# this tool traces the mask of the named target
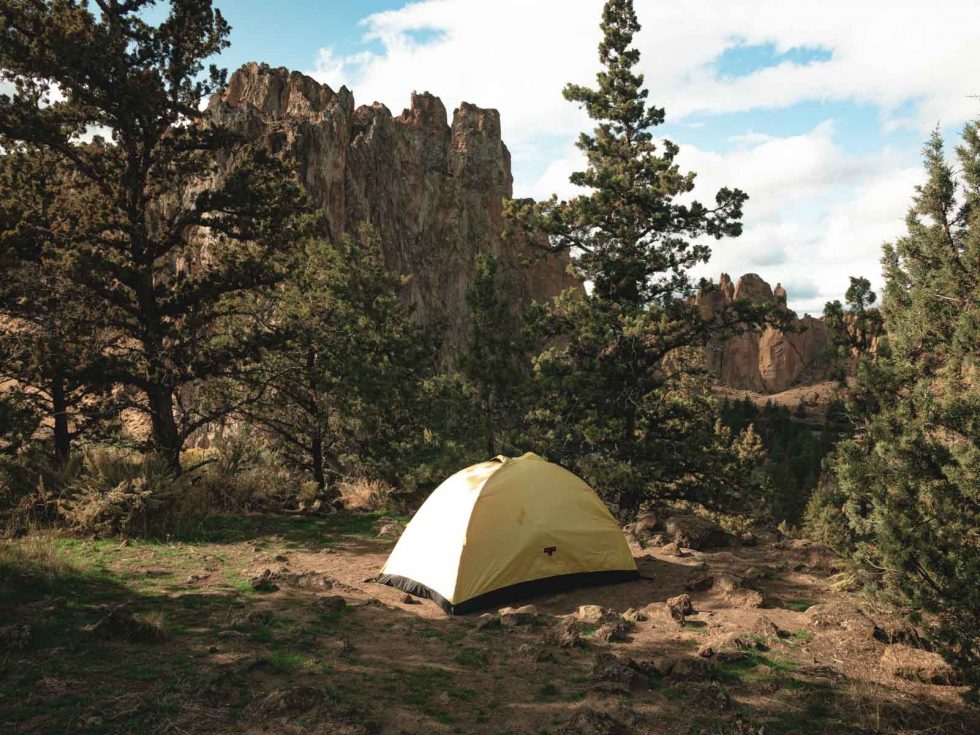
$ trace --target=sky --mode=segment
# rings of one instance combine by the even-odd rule
[[[880,286],[880,245],[901,235],[915,184],[921,181],[921,149],[932,129],[940,128],[951,154],[964,123],[980,114],[980,6],[973,0],[635,0],[642,30],[635,39],[652,104],[666,108],[667,122],[653,133],[680,144],[679,165],[698,174],[695,197],[710,204],[719,186],[737,187],[749,193],[742,237],[714,242],[711,261],[694,275],[712,277],[755,272],[787,289],[792,309],[818,314],[827,300],[842,297],[850,275],[864,275]],[[512,153],[516,196],[575,195],[567,176],[583,164],[574,142],[579,132],[592,128],[586,115],[560,95],[566,82],[592,84],[599,67],[597,51],[602,0],[266,0],[215,0],[234,30],[220,62],[231,70],[252,59],[305,72],[336,89],[347,85],[359,105],[382,101],[396,114],[407,106],[412,90],[438,94],[451,112],[462,101],[500,110],[504,139]]]

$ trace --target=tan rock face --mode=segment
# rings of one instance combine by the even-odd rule
[[[503,286],[518,303],[543,300],[578,284],[566,273],[567,258],[541,255],[522,237],[503,238],[503,200],[513,195],[510,155],[501,139],[499,112],[462,102],[449,123],[443,102],[428,93],[412,94],[410,107],[396,117],[381,103],[355,108],[354,97],[345,87],[337,92],[301,74],[251,63],[234,72],[225,91],[211,99],[208,114],[275,152],[296,158],[301,178],[318,206],[325,212],[330,237],[354,232],[364,223],[370,223],[381,240],[386,266],[410,278],[403,295],[423,321],[447,318],[449,350],[463,343],[467,328],[466,293],[472,281],[476,253],[492,253],[500,259]]]
[[[732,388],[770,394],[784,391],[797,385],[814,383],[826,379],[824,364],[828,334],[822,320],[806,315],[802,319],[793,318],[790,329],[784,332],[768,327],[747,332],[708,346],[706,356],[707,365],[716,375],[721,383]],[[775,301],[786,305],[787,291],[779,283],[774,291],[758,274],[744,274],[733,288],[729,274],[722,274],[718,288],[701,291],[695,299],[703,318],[709,318],[734,300],[747,299],[755,305]]]

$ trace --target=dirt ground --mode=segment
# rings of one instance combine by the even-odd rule
[[[816,545],[794,540],[672,556],[670,547],[633,548],[643,578],[635,582],[585,589],[522,601],[535,607],[521,615],[448,617],[433,603],[372,583],[394,542],[377,536],[378,517],[363,513],[319,519],[258,516],[210,520],[187,538],[154,543],[36,537],[0,543],[0,733],[531,733],[756,733],[980,733],[979,715],[962,704],[961,690],[910,630],[853,594],[839,591],[838,561]],[[685,593],[694,609],[685,616],[662,603]]]

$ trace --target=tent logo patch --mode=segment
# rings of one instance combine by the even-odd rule
[[[545,547],[543,550],[544,553],[550,556],[553,556],[557,549],[557,547],[555,546],[551,546],[549,547]]]

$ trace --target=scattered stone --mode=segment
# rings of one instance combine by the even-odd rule
[[[679,546],[677,542],[671,542],[662,546],[660,550],[663,555],[681,558],[689,556],[689,553],[685,551]]]
[[[690,615],[695,612],[690,596],[686,594],[682,594],[668,599],[666,603],[669,606],[675,608],[680,612],[682,616]]]
[[[599,605],[583,605],[578,608],[575,614],[575,618],[583,624],[592,625],[597,625],[601,624],[605,617],[606,613]]]
[[[387,517],[379,518],[376,524],[378,531],[378,536],[394,540],[399,539],[405,529],[405,525],[400,521],[394,518]]]
[[[288,557],[284,554],[278,553],[273,556],[272,561],[275,562],[284,563],[289,561]]]
[[[647,619],[659,625],[667,625],[668,627],[677,628],[683,627],[685,615],[676,608],[662,602],[652,603],[642,608],[640,612],[647,617]]]
[[[208,653],[213,654],[217,653],[219,649],[216,645],[212,645],[208,647]]]
[[[680,546],[697,550],[716,548],[728,545],[730,536],[717,523],[694,515],[679,515],[670,518],[665,522],[664,529],[667,536]]]
[[[744,588],[725,595],[725,601],[730,607],[737,608],[760,608],[764,607],[766,603],[764,595],[759,590]]]
[[[353,654],[356,649],[355,647],[348,637],[345,636],[339,639],[335,644],[336,647],[340,655],[345,656],[349,656]]]
[[[560,619],[551,629],[547,630],[543,636],[542,641],[547,645],[555,646],[563,648],[569,648],[579,646],[583,644],[579,621],[574,617],[566,617]]]
[[[499,610],[500,621],[503,626],[508,627],[531,624],[538,618],[539,614],[537,608],[533,605],[525,605],[517,608],[506,607]]]
[[[252,589],[259,592],[273,592],[279,589],[278,585],[273,580],[273,574],[271,570],[266,568],[258,575],[250,580]]]
[[[338,595],[324,595],[316,597],[311,603],[310,608],[320,613],[337,613],[343,610],[347,605],[345,598]]]
[[[902,644],[894,644],[886,647],[881,659],[881,666],[884,671],[894,676],[906,679],[941,685],[955,685],[961,682],[960,674],[938,654]]]
[[[191,585],[196,584],[207,579],[211,575],[207,574],[192,574],[186,579],[186,584]]]
[[[889,621],[875,626],[874,637],[885,644],[903,644],[910,647],[931,650],[931,646],[927,640],[921,636],[916,628],[904,622],[895,622]]]
[[[436,698],[438,703],[445,706],[451,704],[451,699],[449,693],[443,690]]]
[[[634,663],[635,667],[647,675],[654,675],[682,680],[704,680],[710,678],[714,671],[714,664],[705,657],[675,656],[659,656],[652,659]]]
[[[734,634],[729,634],[723,637],[702,645],[697,654],[703,658],[713,658],[718,661],[725,662],[739,660],[747,657],[750,651],[765,648],[752,639]]]
[[[766,615],[761,615],[756,621],[750,631],[751,635],[756,636],[760,639],[767,645],[771,645],[780,639],[788,636],[787,632],[780,628]]]
[[[501,625],[501,615],[490,613],[483,613],[478,619],[475,628],[477,631],[495,628],[499,628]]]
[[[620,617],[617,621],[605,623],[599,626],[595,631],[593,636],[593,640],[599,643],[603,643],[620,642],[629,640],[627,634],[632,629],[632,624]]]
[[[23,650],[29,645],[32,635],[32,631],[29,625],[22,623],[0,627],[0,650],[12,651]]]
[[[627,694],[631,688],[642,681],[640,674],[629,659],[622,659],[613,654],[606,651],[599,651],[596,655],[593,665],[591,675],[592,688],[599,691]]]
[[[638,622],[645,621],[649,618],[647,616],[643,611],[633,608],[629,608],[623,613],[622,618],[634,624]]]

